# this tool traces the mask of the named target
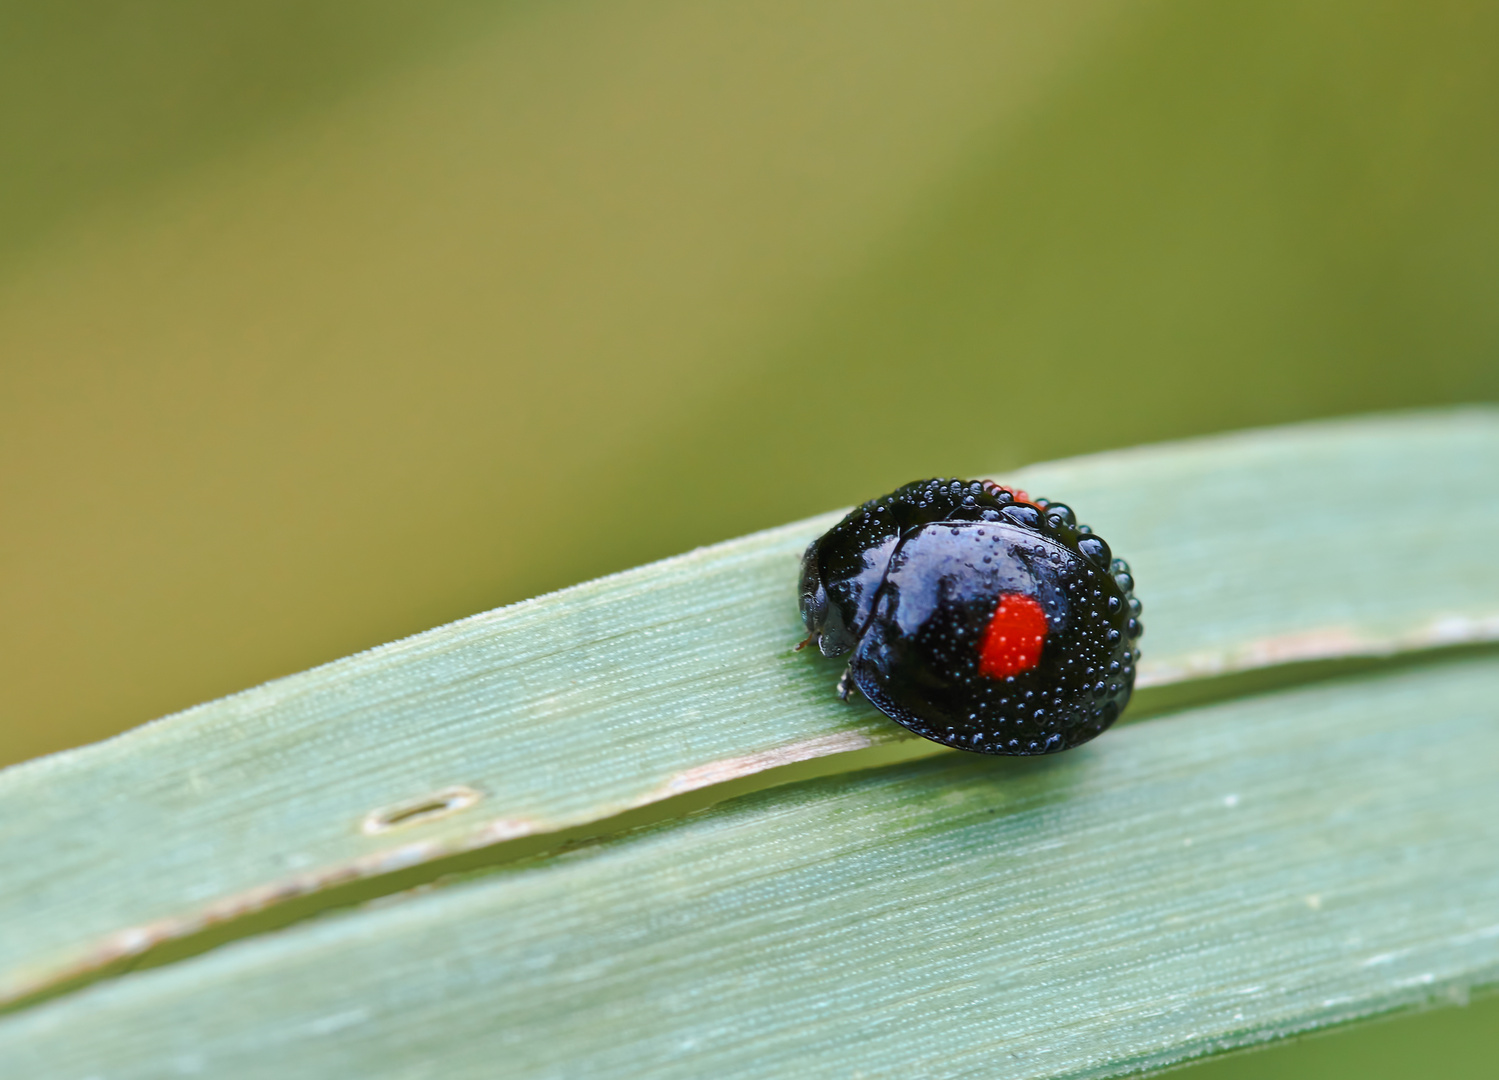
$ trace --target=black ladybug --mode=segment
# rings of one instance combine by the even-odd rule
[[[1141,625],[1129,569],[1089,527],[1077,524],[1070,508],[988,481],[937,479],[912,483],[859,507],[810,545],[803,557],[800,608],[810,636],[827,657],[853,653],[838,690],[846,699],[850,682],[881,711],[919,735],[962,749],[994,754],[1027,755],[1057,752],[1091,740],[1114,722],[1132,695]]]

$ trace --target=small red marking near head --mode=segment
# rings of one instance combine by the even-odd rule
[[[1035,505],[1030,495],[1022,489],[999,484],[991,480],[983,481],[985,487],[991,494],[1002,491],[1011,495],[1015,502],[1030,505]]]
[[[991,678],[1004,678],[1031,670],[1039,663],[1048,628],[1045,614],[1040,603],[1032,596],[1015,593],[1003,593],[1000,598],[979,648],[979,675]]]

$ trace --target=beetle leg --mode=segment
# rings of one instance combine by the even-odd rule
[[[846,702],[855,688],[852,682],[852,663],[850,662],[841,675],[837,685],[837,692],[840,699]]]

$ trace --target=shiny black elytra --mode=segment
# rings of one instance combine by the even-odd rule
[[[1141,624],[1129,569],[1088,526],[1078,525],[1070,508],[988,481],[938,479],[914,482],[860,506],[808,547],[802,561],[800,609],[810,637],[827,657],[853,653],[838,690],[846,698],[851,684],[884,714],[921,736],[966,750],[995,754],[1028,755],[1058,752],[1095,738],[1118,718],[1133,690]]]

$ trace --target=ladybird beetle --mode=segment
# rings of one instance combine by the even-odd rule
[[[1141,611],[1127,563],[1112,557],[1108,543],[1076,520],[1070,507],[988,481],[937,479],[914,482],[860,506],[808,546],[801,563],[800,608],[809,636],[827,657],[853,653],[837,689],[843,698],[855,687],[880,711],[921,736],[962,749],[992,754],[1031,755],[1057,752],[1084,743],[1111,726],[1128,702],[1134,685]]]

